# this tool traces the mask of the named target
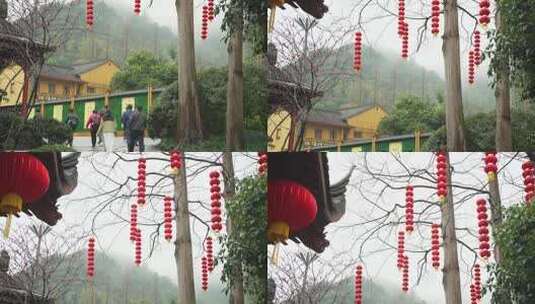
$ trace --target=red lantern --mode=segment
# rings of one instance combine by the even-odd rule
[[[205,4],[202,8],[202,20],[201,37],[203,40],[207,39],[208,35],[208,30],[209,12],[209,7],[206,5]]]
[[[317,206],[315,197],[307,188],[293,181],[285,180],[277,180],[268,182],[268,241],[276,243],[287,240],[291,232],[297,232],[305,228],[312,223],[316,216],[317,212]]]
[[[436,270],[438,270],[440,266],[440,243],[439,230],[440,226],[441,225],[433,223],[432,226],[431,236],[432,244],[431,250],[432,258],[432,267]]]
[[[439,198],[439,200],[442,204],[444,202],[447,195],[447,169],[446,156],[444,152],[438,152],[437,155],[436,173],[437,175],[437,194]]]
[[[403,37],[405,33],[405,4],[404,0],[399,0],[398,5],[398,35],[401,37]]]
[[[476,201],[477,206],[479,234],[479,253],[482,258],[486,260],[490,257],[491,254],[490,251],[488,223],[487,209],[486,206],[486,199],[481,198]]]
[[[480,8],[479,13],[479,22],[485,29],[487,26],[490,22],[490,4],[489,0],[480,0],[479,5]]]
[[[140,266],[141,262],[142,252],[142,245],[141,230],[139,229],[138,228],[136,232],[135,251],[135,264],[138,266]]]
[[[206,244],[205,242],[206,248],[205,246],[207,261],[208,271],[211,272],[212,272],[214,268],[213,249],[213,242],[212,237],[208,236],[206,239]]]
[[[259,156],[258,162],[259,166],[258,169],[259,175],[263,175],[267,172],[268,164],[267,166],[268,157],[267,153],[263,152],[258,152],[258,158]]]
[[[362,34],[361,32],[357,32],[355,33],[354,52],[354,64],[353,66],[354,68],[358,73],[361,69],[362,63],[361,59],[362,55]]]
[[[94,23],[94,5],[93,0],[87,0],[86,3],[86,24],[89,31],[91,31]]]
[[[136,239],[137,229],[137,206],[136,204],[132,204],[131,206],[131,210],[130,229],[130,239],[133,243]]]
[[[471,49],[469,52],[468,75],[468,80],[469,84],[473,84],[474,83],[475,73],[475,64],[474,53]]]
[[[475,264],[474,269],[474,298],[478,304],[481,299],[481,273],[480,266],[479,264]]]
[[[404,266],[404,250],[405,232],[403,231],[399,231],[398,234],[398,244],[397,263],[397,268],[400,270],[402,270]]]
[[[208,270],[207,259],[204,255],[202,258],[202,275],[201,280],[202,288],[205,292],[208,288]]]
[[[402,280],[402,291],[406,293],[409,289],[409,258],[406,256],[404,256],[403,259],[403,263],[404,263],[403,267]]]
[[[4,237],[8,239],[11,224],[12,216],[17,214],[22,210],[23,204],[29,204],[39,199],[48,191],[50,180],[48,171],[44,164],[37,158],[31,154],[27,153],[0,153],[0,216],[7,216],[7,220],[4,229]]]
[[[496,153],[490,152],[486,152],[484,160],[485,164],[485,168],[484,169],[487,174],[488,180],[490,182],[496,180],[497,168],[497,160]]]
[[[219,185],[221,180],[219,180],[220,174],[216,171],[212,171],[209,176],[210,176],[210,183],[211,201],[212,199],[211,208],[211,223],[212,221],[211,227],[213,231],[217,233],[221,231],[222,227],[221,208],[221,201],[220,203],[221,195],[221,189]]]
[[[478,66],[481,64],[481,39],[480,32],[479,30],[475,30],[474,33],[474,39],[473,43],[474,47],[474,55],[475,65]]]
[[[437,36],[440,31],[439,29],[440,13],[440,1],[438,0],[432,0],[432,7],[431,28],[431,32],[433,36]]]
[[[361,265],[357,265],[356,267],[355,282],[355,304],[362,304],[362,267]]]
[[[524,187],[525,195],[525,201],[527,205],[531,204],[531,203],[535,197],[535,169],[533,164],[531,161],[527,161],[522,164],[523,175],[525,188]]]
[[[94,237],[90,237],[88,241],[87,260],[87,275],[89,279],[93,278],[95,274],[95,239]]]
[[[141,11],[141,0],[134,0],[134,13],[139,16]]]
[[[138,205],[142,206],[145,204],[146,200],[146,160],[142,157],[138,159],[138,176],[137,197],[137,201]]]
[[[406,188],[406,198],[405,203],[406,201],[405,210],[406,230],[409,235],[414,229],[413,224],[414,226],[414,218],[413,209],[414,205],[413,196],[413,187],[409,184]]]
[[[214,17],[215,17],[214,0],[208,0],[208,17],[209,21],[213,21]]]
[[[171,241],[172,237],[172,198],[168,196],[164,196],[164,237],[168,242]]]
[[[170,154],[170,160],[171,174],[176,175],[178,174],[179,170],[181,167],[181,155],[179,151],[172,151]]]
[[[404,31],[402,37],[402,53],[401,57],[404,59],[407,59],[408,57],[409,43],[409,24],[405,22],[403,27]]]
[[[475,288],[474,284],[471,284],[470,287],[470,294],[471,302],[469,303],[473,304],[477,304],[477,300]]]

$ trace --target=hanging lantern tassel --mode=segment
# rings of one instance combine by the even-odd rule
[[[12,219],[13,214],[18,214],[22,210],[22,206],[23,202],[22,197],[14,193],[8,193],[1,198],[0,205],[0,214],[7,214],[7,218],[3,231],[4,240],[9,238],[10,230]]]
[[[270,0],[269,9],[270,7],[270,14],[268,24],[268,32],[272,32],[274,28],[275,23],[275,19],[277,7],[281,6],[285,4],[285,0]]]
[[[487,175],[488,181],[491,182],[496,180],[497,168],[497,160],[496,153],[488,152],[487,152],[484,159],[485,165],[485,169],[484,169]]]
[[[523,175],[525,188],[524,187],[525,195],[525,201],[527,205],[530,205],[531,203],[535,197],[535,169],[533,164],[531,161],[527,161],[522,164]]]

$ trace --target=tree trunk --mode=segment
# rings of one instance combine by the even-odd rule
[[[443,285],[445,294],[446,304],[462,304],[462,299],[460,285],[460,278],[458,257],[457,248],[457,241],[455,227],[454,205],[452,191],[449,155],[447,155],[447,162],[448,194],[446,200],[441,207],[443,243],[444,251]]]
[[[445,93],[446,101],[445,105],[446,113],[447,147],[449,151],[453,151],[460,152],[465,150],[464,120],[462,100],[460,61],[459,34],[457,0],[446,0],[444,9],[445,21],[445,32],[443,38],[443,51],[445,70],[446,89]]]
[[[176,227],[175,256],[178,278],[178,304],[196,304],[195,296],[194,279],[193,271],[192,250],[189,213],[187,191],[186,168],[186,159],[182,153],[182,165],[179,171],[175,178],[175,193]]]
[[[243,108],[244,90],[243,61],[243,15],[240,11],[236,16],[236,22],[228,46],[228,58],[229,62],[228,71],[227,109],[226,116],[226,147],[232,151],[242,151],[244,147],[244,112]]]
[[[183,144],[188,144],[195,143],[201,140],[203,136],[199,105],[197,90],[197,83],[195,63],[194,31],[193,12],[193,0],[176,0],[176,5],[178,24],[178,74],[179,84],[178,88],[179,100],[179,114],[177,126],[177,142]]]
[[[231,200],[235,194],[235,183],[233,162],[232,153],[229,151],[225,151],[223,155],[223,163],[225,191],[224,198],[226,202]],[[233,281],[234,282],[231,287],[230,293],[229,304],[244,304],[244,295],[243,284],[242,269],[240,265],[232,269]],[[233,232],[232,228],[232,220],[229,216],[227,219],[227,232],[230,236]],[[238,256],[238,261],[240,258]]]
[[[491,215],[491,221],[490,221],[493,232],[497,231],[497,227],[502,223],[503,215],[502,217],[501,202],[499,186],[498,180],[497,176],[495,180],[489,182],[490,203]],[[498,245],[499,244],[495,244],[494,251],[494,255],[496,263],[499,264],[501,259],[500,251]]]
[[[495,89],[496,107],[496,150],[499,152],[513,151],[512,138],[511,118],[510,99],[509,72],[509,68],[507,64],[501,64],[496,71],[496,85]],[[498,8],[496,14],[496,31],[499,32],[502,23],[499,5],[499,2],[497,1]]]

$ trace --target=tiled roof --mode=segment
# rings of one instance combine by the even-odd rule
[[[63,66],[51,65],[46,64],[42,66],[40,76],[50,78],[62,80],[76,82],[82,82],[82,81],[72,68]]]
[[[335,111],[317,110],[310,111],[306,120],[307,123],[311,123],[322,124],[332,126],[345,127],[349,127],[349,126],[339,112]]]
[[[109,59],[102,59],[104,60],[99,60],[97,61],[79,64],[72,65],[72,67],[75,73],[78,74],[78,75],[86,72],[96,68],[105,63],[109,61]]]
[[[341,117],[345,119],[360,114],[373,108],[377,106],[372,104],[371,104],[369,105],[355,106],[353,107],[343,108],[339,110]]]

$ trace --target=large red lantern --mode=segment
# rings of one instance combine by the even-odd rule
[[[171,241],[172,237],[172,203],[173,199],[169,196],[165,196],[164,199],[164,237],[167,242]]]
[[[258,171],[259,175],[264,175],[267,171],[268,166],[267,161],[268,161],[268,157],[267,153],[263,152],[258,152],[258,158],[259,156],[258,163]]]
[[[433,223],[432,225],[431,236],[432,244],[431,242],[432,248],[431,246],[432,262],[432,267],[436,270],[438,270],[440,266],[440,241],[439,232],[440,224]]]
[[[356,267],[355,280],[355,304],[362,304],[362,269],[363,269],[361,265],[357,265]]]
[[[486,204],[486,199],[481,198],[476,201],[477,207],[478,218],[479,236],[479,253],[482,258],[486,260],[490,257],[491,253],[490,252],[490,242],[488,226],[488,220]]]
[[[205,292],[208,288],[208,270],[207,259],[204,255],[201,260],[202,272],[201,283],[201,287]]]
[[[489,0],[480,0],[479,3],[480,10],[479,11],[479,22],[485,29],[491,20],[490,19],[490,4]]]
[[[400,271],[403,269],[404,265],[404,250],[405,232],[403,231],[399,231],[398,234],[398,245],[397,250],[398,248],[397,257],[397,267]]]
[[[403,263],[404,263],[403,267],[402,278],[402,291],[406,293],[409,289],[409,260],[408,256],[405,255],[403,258]]]
[[[89,279],[93,278],[95,274],[95,239],[94,237],[90,237],[88,241],[87,258],[87,275]]]
[[[131,214],[130,223],[130,239],[133,243],[134,242],[136,241],[137,227],[137,215],[138,217],[137,208],[137,204],[133,204],[131,205],[130,216]]]
[[[134,0],[134,13],[139,16],[141,12],[141,0]]]
[[[357,32],[355,33],[354,52],[354,62],[353,67],[358,73],[361,69],[362,65],[362,34],[361,32]]]
[[[86,3],[86,24],[89,31],[91,31],[94,23],[94,5],[93,0],[87,0]]]
[[[211,227],[213,231],[217,233],[222,230],[222,226],[221,222],[222,222],[221,200],[221,196],[220,179],[219,180],[220,175],[218,171],[213,171],[209,174],[210,178],[210,182],[211,204]]]
[[[290,233],[297,232],[305,228],[312,223],[316,216],[317,212],[317,206],[315,197],[307,188],[296,182],[288,180],[277,180],[268,182],[268,241],[276,243],[284,241],[289,237]]]
[[[484,159],[485,167],[484,169],[487,174],[488,180],[490,182],[496,180],[497,168],[497,160],[496,153],[491,152],[487,152]]]
[[[475,29],[473,38],[474,52],[474,58],[476,66],[479,66],[481,63],[481,38],[480,31]]]
[[[145,204],[146,200],[146,160],[142,157],[138,159],[138,176],[137,197],[137,201],[138,205],[142,206]]]
[[[201,37],[203,40],[207,39],[208,35],[208,30],[209,12],[209,7],[206,5],[205,4],[202,8],[202,22],[201,33]]]
[[[532,202],[535,197],[535,168],[532,162],[531,161],[527,161],[522,164],[523,175],[525,188],[524,187],[525,195],[525,201],[528,205]]]
[[[433,36],[437,36],[440,31],[439,29],[440,15],[440,1],[438,0],[432,0],[432,7],[431,28],[431,32]]]
[[[5,153],[0,153],[0,216],[7,216],[7,220],[4,229],[4,237],[8,238],[11,224],[12,216],[17,214],[22,210],[23,204],[29,204],[41,198],[48,190],[50,183],[50,179],[47,168],[40,160],[33,155],[28,153]]]
[[[473,84],[474,83],[475,75],[475,64],[474,53],[471,49],[469,52],[468,71],[468,80],[469,84]]]
[[[444,202],[447,195],[447,167],[446,156],[444,152],[438,152],[437,155],[436,173],[437,175],[437,194],[439,198],[439,200],[442,204]]]
[[[408,234],[410,234],[414,229],[414,211],[413,188],[410,184],[406,188],[406,196],[405,203],[406,201],[405,210],[405,214],[406,228],[405,228]]]
[[[138,228],[136,232],[135,249],[135,264],[138,266],[140,266],[142,258],[142,241],[141,230],[139,229]]]
[[[181,167],[181,156],[180,152],[176,151],[172,151],[170,154],[170,160],[171,174],[176,175],[177,175]]]

